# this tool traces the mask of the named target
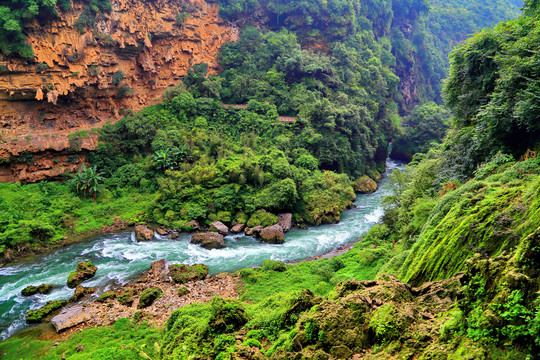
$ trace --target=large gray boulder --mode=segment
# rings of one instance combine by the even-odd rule
[[[276,224],[263,229],[260,233],[260,235],[261,241],[266,243],[273,244],[283,244],[284,242],[284,234],[283,230],[280,226]]]
[[[278,225],[282,228],[285,233],[289,231],[292,227],[292,214],[290,213],[285,213],[283,214],[279,214],[278,217],[278,221],[277,225]]]
[[[213,232],[217,232],[220,234],[224,235],[224,236],[228,234],[229,230],[227,226],[221,222],[219,221],[215,221],[211,223],[210,226],[209,230]]]
[[[58,333],[64,330],[78,325],[90,320],[91,319],[89,311],[81,305],[77,305],[72,307],[64,309],[56,316],[52,318],[51,322],[55,329]]]
[[[191,244],[197,244],[204,248],[209,249],[218,249],[226,247],[223,235],[215,232],[207,232],[203,233],[196,233],[192,235],[191,240]]]

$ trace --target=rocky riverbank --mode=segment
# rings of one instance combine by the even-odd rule
[[[238,299],[239,278],[226,273],[208,277],[204,272],[198,279],[182,283],[176,282],[169,270],[170,264],[164,260],[152,263],[152,268],[144,273],[135,281],[103,294],[99,297],[95,294],[89,296],[82,302],[66,307],[50,321],[58,332],[75,332],[87,327],[105,326],[113,324],[117,319],[131,317],[138,320],[145,320],[156,326],[163,326],[173,310],[194,303],[204,303],[216,296],[229,299]],[[148,289],[160,289],[161,295],[150,305],[143,308],[139,305],[142,293]]]

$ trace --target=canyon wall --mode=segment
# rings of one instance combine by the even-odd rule
[[[0,55],[0,182],[32,182],[60,177],[65,171],[74,172],[84,160],[85,153],[97,147],[97,129],[109,122],[115,122],[129,110],[135,111],[159,101],[160,94],[168,87],[176,85],[191,65],[203,62],[208,63],[210,71],[217,71],[216,56],[222,44],[237,39],[238,29],[221,20],[217,3],[203,0],[184,1],[180,0],[111,0],[112,11],[98,14],[91,29],[77,29],[76,24],[86,5],[76,1],[68,12],[59,12],[59,18],[43,24],[36,22],[27,27],[27,35],[35,54],[35,62]]]

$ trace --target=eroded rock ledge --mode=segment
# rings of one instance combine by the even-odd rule
[[[217,68],[215,57],[223,43],[236,40],[238,31],[220,19],[218,3],[201,0],[183,1],[111,0],[112,12],[98,15],[95,29],[82,33],[74,26],[86,3],[77,0],[70,11],[60,14],[60,18],[47,24],[34,23],[28,27],[27,35],[35,54],[35,62],[0,56],[0,160],[0,182],[32,182],[56,177],[66,169],[72,172],[84,159],[80,150],[93,150],[97,144],[97,134],[91,130],[100,127],[108,121],[115,122],[129,109],[136,111],[155,102],[166,88],[177,84],[190,65],[205,62],[213,72]],[[132,96],[118,97],[119,88],[124,85],[134,90]],[[124,78],[120,85],[113,84],[112,78],[117,71],[122,71]],[[182,22],[176,19],[180,9],[190,14]]]

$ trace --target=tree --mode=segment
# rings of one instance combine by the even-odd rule
[[[81,195],[85,197],[96,199],[97,195],[100,190],[100,184],[104,179],[101,174],[97,172],[97,166],[90,167],[86,167],[84,163],[81,170],[75,174],[74,178],[70,181],[76,192]]]

